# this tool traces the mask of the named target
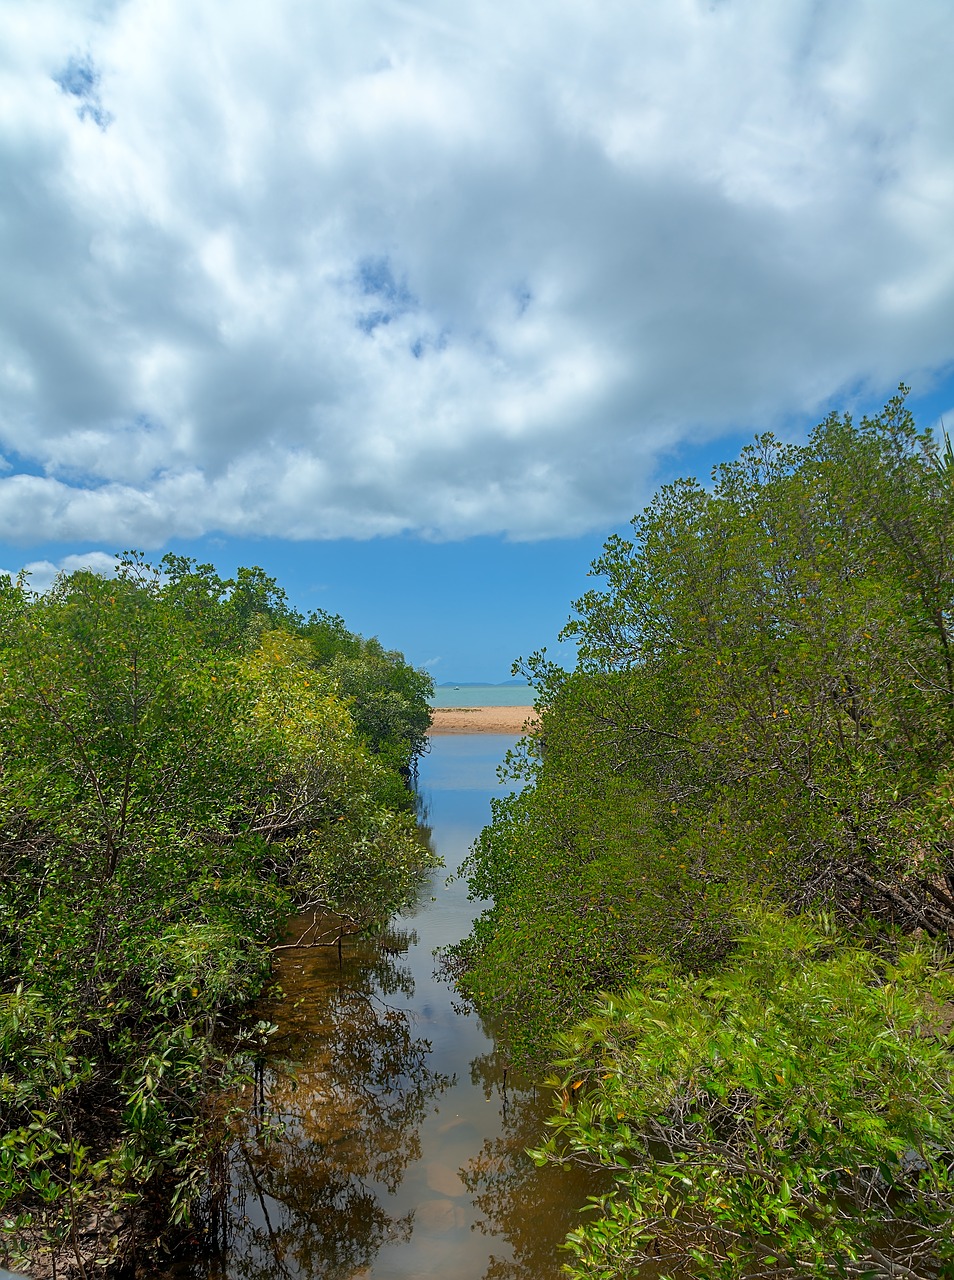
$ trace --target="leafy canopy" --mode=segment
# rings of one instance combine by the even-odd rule
[[[614,1187],[570,1241],[577,1277],[631,1275],[642,1263],[695,1275],[952,1275],[950,1040],[939,1008],[951,995],[947,951],[954,936],[954,610],[954,496],[948,456],[911,419],[902,391],[874,419],[829,415],[802,448],[762,435],[736,461],[716,468],[709,488],[689,479],[664,487],[633,523],[633,538],[610,538],[564,634],[578,643],[577,669],[565,673],[537,653],[522,668],[536,685],[540,726],[509,763],[524,789],[498,803],[466,866],[473,895],[489,902],[453,956],[460,987],[480,1009],[501,1016],[514,1055],[536,1064],[556,1052],[563,1062],[562,1108],[541,1160],[595,1163],[611,1172]],[[899,940],[906,935],[937,942],[936,958]]]
[[[417,835],[413,800],[400,775],[422,751],[428,677],[412,678],[402,658],[347,633],[333,651],[315,651],[305,622],[288,608],[283,590],[259,569],[239,570],[233,581],[182,557],[167,557],[158,570],[133,553],[122,558],[112,579],[83,570],[63,577],[42,597],[4,577],[0,583],[0,1201],[11,1261],[70,1248],[80,1217],[112,1207],[143,1216],[146,1203],[161,1204],[172,1221],[188,1221],[203,1186],[217,1120],[208,1099],[248,1073],[247,1047],[267,1030],[260,1026],[223,1037],[220,1025],[259,992],[269,973],[270,941],[293,906],[334,914],[341,932],[378,927],[414,890],[430,856]],[[383,700],[392,674],[400,712],[372,732],[360,723],[354,694],[363,674]],[[346,653],[354,668],[348,688],[333,666]]]

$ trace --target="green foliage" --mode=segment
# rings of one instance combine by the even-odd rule
[[[592,569],[603,585],[585,593],[563,635],[578,642],[578,667],[568,674],[535,654],[523,668],[536,687],[540,726],[510,763],[525,789],[497,805],[466,866],[474,898],[489,900],[470,935],[453,953],[461,988],[479,1007],[502,1015],[516,1057],[540,1062],[557,1033],[578,1022],[561,1049],[572,1072],[548,1158],[597,1161],[613,1173],[616,1188],[597,1206],[597,1219],[571,1237],[577,1277],[630,1275],[656,1249],[654,1266],[697,1275],[953,1275],[949,1050],[931,1040],[932,1000],[949,999],[949,972],[904,949],[893,966],[875,957],[903,934],[949,946],[954,934],[954,612],[954,500],[949,455],[910,418],[902,389],[879,416],[859,422],[832,413],[801,448],[762,435],[734,462],[715,468],[710,489],[689,479],[664,487],[635,521],[633,540],[612,537]],[[808,923],[770,917],[753,927],[750,913],[765,902],[788,914],[826,912],[858,945],[839,945]]]
[[[285,590],[259,567],[238,567],[235,579],[222,579],[210,563],[199,564],[193,558],[169,553],[162,558],[163,596],[176,604],[177,610],[202,630],[206,644],[217,649],[238,649],[255,644],[261,631],[278,627],[294,630],[302,625],[301,615],[289,608]],[[139,560],[137,553],[126,553],[126,558],[134,563]]]
[[[471,896],[493,901],[455,953],[460,988],[478,1004],[503,1017],[511,1050],[520,1060],[539,1058],[554,1029],[583,1017],[599,990],[631,981],[646,949],[670,950],[685,964],[705,963],[722,943],[716,916],[729,906],[727,887],[693,881],[676,859],[678,848],[666,846],[672,857],[659,857],[659,847],[671,837],[653,823],[649,805],[639,789],[610,774],[598,792],[588,767],[552,769],[548,737],[546,768],[533,768],[534,784],[493,804],[494,821],[478,838],[469,860]]]
[[[348,630],[343,618],[339,615],[332,615],[320,610],[311,613],[299,630],[308,639],[316,665],[322,666],[330,662],[338,655],[350,658],[359,657],[363,646],[362,638]]]
[[[919,435],[900,396],[879,417],[857,426],[832,414],[801,450],[762,436],[737,462],[717,468],[711,494],[689,481],[667,487],[636,522],[637,542],[612,541],[594,570],[609,580],[609,590],[585,595],[567,632],[579,639],[581,672],[595,677],[587,692],[598,730],[618,770],[649,780],[674,833],[691,840],[716,875],[729,864],[772,884],[794,906],[827,901],[858,917],[866,914],[938,935],[954,926],[954,863],[945,833],[923,826],[932,798],[947,785],[954,712],[950,588],[954,573],[954,493],[939,480],[931,437]]]
[[[711,491],[689,480],[665,487],[635,522],[635,540],[611,539],[593,571],[607,586],[584,595],[565,633],[579,642],[579,667],[568,675],[537,656],[526,667],[537,686],[541,728],[520,763],[531,783],[519,798],[501,804],[469,861],[475,895],[493,900],[458,955],[467,992],[515,1012],[514,1040],[539,1050],[552,1031],[583,1012],[588,992],[626,980],[639,952],[651,950],[694,972],[718,964],[735,929],[736,903],[768,897],[794,908],[829,907],[864,932],[894,927],[954,937],[954,851],[950,812],[954,677],[950,584],[954,579],[954,492],[938,472],[936,445],[916,429],[900,395],[875,420],[828,417],[803,449],[762,436],[735,462],[715,469]]]
[[[938,968],[927,951],[905,948],[890,962],[840,940],[825,921],[756,917],[727,968],[712,978],[691,979],[651,960],[637,987],[600,1000],[594,1013],[560,1041],[562,1110],[550,1123],[554,1134],[534,1156],[539,1162],[588,1163],[613,1171],[613,1190],[593,1204],[591,1221],[568,1236],[574,1278],[631,1275],[645,1262],[665,1272],[723,1280],[742,1275],[850,1276],[949,1275],[954,1259],[954,1104],[951,1093],[951,1036],[939,1035],[939,1006],[954,994],[950,969]]]
[[[0,585],[3,630],[0,687],[0,1204],[11,1261],[38,1250],[76,1249],[77,1224],[94,1211],[141,1205],[147,1188],[160,1192],[173,1221],[186,1221],[205,1176],[208,1151],[220,1121],[209,1099],[246,1076],[246,1033],[216,1034],[224,1017],[258,993],[270,970],[269,940],[294,905],[338,914],[343,929],[374,928],[409,897],[427,860],[400,778],[387,761],[388,738],[371,752],[333,673],[315,668],[314,654],[280,588],[259,570],[239,570],[235,581],[221,581],[210,566],[167,556],[161,573],[129,554],[110,580],[84,570],[60,579],[44,597],[4,580]]]
[[[243,736],[260,790],[251,831],[283,851],[285,877],[301,906],[330,911],[348,921],[353,929],[370,928],[407,902],[426,860],[406,791],[383,757],[370,751],[332,671],[312,668],[307,640],[282,631],[264,633],[259,649],[239,663],[238,671],[256,697]]]
[[[429,700],[433,693],[433,679],[428,673],[407,663],[400,652],[385,650],[376,638],[366,639],[349,632],[340,616],[314,612],[299,632],[308,639],[315,664],[330,674],[341,696],[350,700],[350,709],[359,732],[372,750],[407,778],[414,774],[419,757],[427,750],[427,733],[430,722]]]
[[[201,638],[163,597],[156,578],[132,566],[110,581],[85,570],[70,576],[28,607],[5,653],[0,698],[5,734],[3,786],[10,802],[43,831],[44,838],[62,841],[78,858],[99,862],[103,877],[113,876],[124,853],[144,833],[199,825],[228,811],[235,770],[228,757],[228,727],[240,712],[240,690],[216,673],[221,659],[197,643]]]

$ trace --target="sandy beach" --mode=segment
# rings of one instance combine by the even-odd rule
[[[432,710],[432,723],[429,731],[430,735],[458,733],[521,733],[528,720],[532,719],[534,712],[532,706],[501,706],[497,707],[455,708],[436,708]]]

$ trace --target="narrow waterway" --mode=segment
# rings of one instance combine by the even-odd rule
[[[524,1150],[539,1141],[548,1100],[528,1082],[514,1079],[488,1028],[456,1004],[453,992],[435,972],[434,950],[464,936],[476,911],[461,881],[451,879],[490,812],[490,796],[500,790],[495,771],[515,737],[471,734],[435,737],[419,776],[432,845],[445,862],[424,888],[414,909],[393,921],[382,939],[346,944],[340,966],[334,948],[282,951],[275,970],[285,999],[263,1003],[260,1013],[278,1025],[264,1065],[260,1093],[241,1122],[222,1177],[221,1220],[222,1258],[203,1273],[212,1280],[273,1280],[302,1277],[318,1280],[554,1280],[559,1275],[560,1245],[589,1189],[575,1173],[534,1167]]]

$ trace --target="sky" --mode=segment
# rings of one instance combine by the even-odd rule
[[[79,564],[108,569],[117,550],[180,551],[221,569],[256,563],[278,578],[297,607],[335,612],[444,680],[507,680],[513,660],[540,648],[571,663],[557,635],[601,545],[675,475],[701,476],[763,429],[798,441],[831,409],[874,412],[904,380],[921,426],[954,420],[954,31],[949,0],[548,0],[348,0],[29,0],[0,0],[0,571],[30,567],[35,588]]]

